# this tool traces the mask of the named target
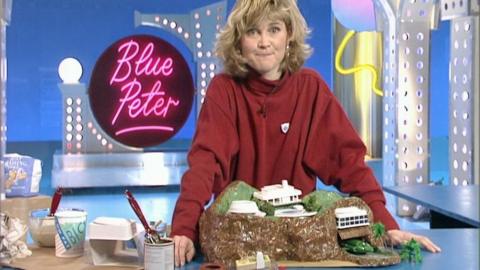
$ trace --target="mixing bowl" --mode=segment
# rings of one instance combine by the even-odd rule
[[[50,210],[48,207],[43,209],[37,209],[30,212],[29,219],[29,228],[32,239],[40,246],[45,247],[55,247],[55,236],[56,232],[55,225],[55,216],[48,216]]]

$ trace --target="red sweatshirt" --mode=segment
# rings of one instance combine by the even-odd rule
[[[278,183],[285,178],[305,195],[316,189],[316,176],[328,185],[334,185],[342,192],[362,198],[372,209],[375,221],[380,221],[385,225],[387,230],[399,228],[397,224],[385,207],[385,197],[370,168],[365,165],[364,158],[366,149],[338,102],[318,73],[309,69],[303,69],[292,74],[285,74],[279,81],[268,81],[253,73],[246,79],[239,81],[228,75],[220,74],[213,78],[209,86],[205,100],[200,113],[192,146],[188,156],[189,168],[182,178],[180,195],[174,211],[171,235],[185,235],[194,241],[198,239],[198,220],[205,206],[213,195],[218,195],[232,180],[242,180],[257,188]]]

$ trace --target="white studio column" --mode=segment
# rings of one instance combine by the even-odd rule
[[[398,173],[396,159],[398,130],[395,124],[396,114],[396,89],[398,73],[396,68],[397,64],[397,51],[396,38],[397,40],[396,8],[387,0],[374,0],[378,25],[382,26],[383,32],[383,71],[382,86],[384,91],[383,102],[383,119],[382,123],[383,137],[383,148],[382,152],[383,162],[383,185],[388,186],[394,186],[396,182],[396,177]]]
[[[5,184],[4,163],[3,159],[6,151],[6,132],[7,128],[6,109],[6,92],[7,70],[6,40],[6,28],[10,21],[11,14],[12,0],[0,0],[0,45],[0,200],[5,199]]]
[[[479,56],[479,1],[449,1],[441,0],[441,20],[450,20],[450,35],[449,110],[449,168],[451,185],[462,185],[479,184],[480,145],[479,140],[480,129],[479,100]]]
[[[430,60],[430,30],[435,29],[438,21],[438,1],[424,1],[406,0],[402,1],[384,0],[375,0],[375,5],[383,16],[384,30],[384,72],[383,85],[385,94],[383,103],[384,113],[383,129],[384,133],[383,166],[383,185],[402,185],[427,184],[430,172],[429,118],[430,90],[429,64]],[[415,204],[398,198],[397,214],[401,216],[408,216],[413,214],[416,210]]]

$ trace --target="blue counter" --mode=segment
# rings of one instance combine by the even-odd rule
[[[422,263],[416,264],[404,262],[397,265],[385,267],[365,268],[317,268],[320,269],[385,269],[391,270],[406,269],[447,269],[452,270],[456,269],[467,270],[475,270],[479,269],[479,229],[436,229],[434,230],[425,230],[411,231],[417,234],[425,235],[441,247],[442,252],[438,253],[432,253],[422,250],[423,259]],[[199,269],[202,259],[197,257],[194,261],[178,269],[192,270]],[[287,268],[290,269],[306,269],[304,268]]]

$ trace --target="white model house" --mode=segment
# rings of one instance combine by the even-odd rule
[[[258,199],[266,201],[274,206],[278,206],[292,204],[301,202],[299,196],[303,193],[299,190],[294,188],[293,186],[289,185],[287,180],[282,180],[282,184],[269,185],[262,188],[260,192],[254,192],[253,196]]]
[[[369,225],[369,221],[367,211],[354,206],[350,207],[346,207],[340,208],[335,209],[335,213],[337,225],[337,229],[342,229],[362,226]]]

